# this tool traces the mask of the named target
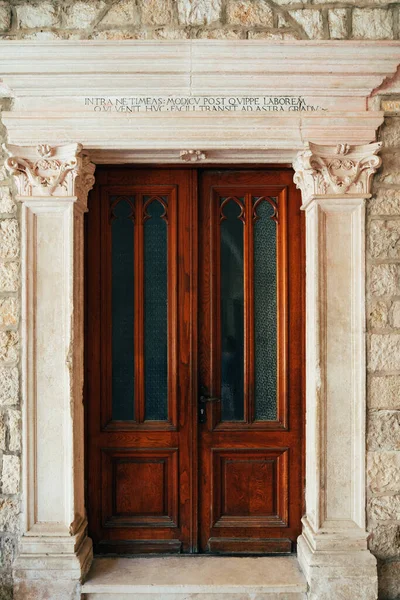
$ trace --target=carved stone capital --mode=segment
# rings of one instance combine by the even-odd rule
[[[73,144],[53,146],[42,144],[35,147],[26,147],[11,145],[4,145],[5,150],[9,156],[4,164],[6,168],[14,178],[17,186],[18,194],[22,199],[32,197],[77,197],[79,201],[85,204],[88,192],[93,187],[95,166],[82,149],[81,144]]]
[[[304,208],[314,197],[333,196],[344,197],[348,195],[356,195],[366,197],[370,194],[371,183],[372,177],[381,164],[381,159],[377,154],[382,146],[381,142],[364,145],[355,146],[347,144],[339,144],[335,146],[318,145],[310,142],[303,151],[299,152],[293,164],[295,172],[294,179],[295,184],[302,192]]]

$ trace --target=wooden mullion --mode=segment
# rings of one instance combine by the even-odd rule
[[[210,351],[211,359],[210,363],[211,385],[209,392],[211,396],[221,397],[222,387],[222,375],[221,371],[222,357],[221,324],[221,232],[220,209],[220,196],[215,189],[210,192],[210,260],[214,267],[211,271],[210,286],[210,304],[211,308],[210,331],[210,336],[211,346]],[[222,402],[217,403],[210,403],[207,407],[207,419],[208,427],[211,431],[222,419]]]
[[[287,429],[288,423],[288,346],[289,342],[288,337],[288,271],[289,269],[288,260],[287,207],[288,195],[286,186],[279,195],[278,200],[277,245],[277,254],[276,258],[277,264],[277,354],[277,420]]]
[[[100,224],[100,236],[101,242],[100,246],[101,260],[100,271],[101,315],[100,322],[101,334],[105,342],[101,347],[101,419],[102,428],[106,427],[108,423],[112,421],[112,257],[112,230],[110,218],[110,194],[102,187],[100,190],[100,211],[101,215]]]
[[[189,243],[190,258],[189,271],[191,276],[190,291],[190,343],[189,347],[190,361],[190,395],[189,420],[191,424],[190,431],[190,472],[191,476],[190,487],[191,520],[190,533],[190,549],[192,553],[198,551],[199,483],[199,447],[198,414],[198,322],[199,297],[198,264],[199,254],[199,223],[198,200],[198,170],[192,170],[189,185],[189,200],[190,204],[189,217],[190,245]]]
[[[252,193],[249,192],[245,194],[244,249],[244,344],[244,419],[245,423],[252,423],[254,420],[255,407],[254,406],[254,346],[255,342],[254,337],[254,234],[254,226],[252,200]]]
[[[135,379],[134,383],[135,403],[135,420],[139,423],[143,423],[145,416],[145,383],[144,360],[144,246],[143,197],[143,193],[137,193],[135,197],[135,216],[134,239],[134,297],[135,309],[134,332],[134,365]]]
[[[178,284],[178,260],[177,217],[177,190],[173,189],[168,199],[167,220],[167,295],[168,300],[167,325],[168,362],[167,366],[168,372],[168,419],[172,424],[177,425],[177,403],[178,398],[177,385],[178,361],[177,349],[178,335],[178,324],[177,320],[178,310],[178,300],[177,296]]]

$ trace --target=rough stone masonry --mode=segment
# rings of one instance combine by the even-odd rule
[[[400,599],[400,353],[400,116],[391,116],[386,118],[379,137],[385,144],[382,154],[383,164],[374,181],[374,195],[367,205],[367,291],[368,361],[368,404],[367,507],[368,529],[371,533],[369,545],[378,560],[379,578],[379,598],[383,600]]]
[[[218,39],[381,39],[399,39],[399,3],[391,0],[303,0],[84,0],[48,1],[0,0],[0,38],[42,40],[65,39],[161,39],[205,38]],[[368,419],[367,510],[371,549],[379,561],[379,600],[400,600],[400,114],[387,116],[379,138],[384,142],[383,165],[375,178],[374,195],[367,207],[367,312],[368,334]],[[1,165],[5,157],[0,158],[0,332],[0,600],[12,598],[11,566],[18,544],[20,493],[21,417],[19,374],[20,364],[19,317],[20,309],[20,248],[18,207],[14,204],[12,185]],[[0,110],[10,108],[10,99],[0,100]],[[0,141],[6,141],[6,131],[0,126]]]
[[[345,0],[338,2],[327,0],[101,0],[65,0],[47,1],[0,0],[0,37],[7,39],[178,39],[186,38],[245,39],[399,39],[399,3],[393,0]]]

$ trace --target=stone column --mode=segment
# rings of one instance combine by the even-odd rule
[[[17,198],[22,204],[22,292],[23,462],[23,529],[19,555],[14,566],[15,600],[80,599],[79,583],[92,561],[92,544],[88,537],[84,501],[84,437],[83,382],[83,220],[87,205],[87,195],[94,182],[94,168],[78,143],[61,146],[6,147],[10,157],[6,162],[6,167],[14,177],[18,192]]]
[[[371,180],[381,161],[377,155],[381,143],[359,146],[340,145],[333,147],[309,143],[304,151],[299,153],[294,163],[296,185],[301,189],[306,219],[306,513],[303,519],[303,531],[298,540],[298,557],[310,587],[310,600],[354,599],[373,600],[377,599],[377,582],[376,561],[368,549],[365,516],[366,387],[365,330],[365,199],[370,197]]]

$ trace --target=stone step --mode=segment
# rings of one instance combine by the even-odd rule
[[[306,600],[307,586],[295,556],[275,557],[223,557],[203,556],[181,556],[122,558],[96,558],[82,589],[82,599],[89,600]]]

